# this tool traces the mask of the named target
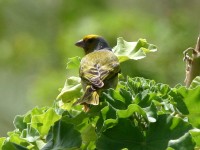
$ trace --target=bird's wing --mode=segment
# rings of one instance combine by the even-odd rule
[[[81,67],[80,70],[80,77],[87,82],[88,82],[94,86],[95,87],[96,87],[100,88],[104,86],[103,80],[101,78],[101,71],[98,65],[88,66],[84,65],[86,66]]]
[[[90,83],[95,87],[100,88],[104,86],[104,82],[102,82],[106,79],[112,78],[114,76],[118,73],[120,72],[120,70],[119,63],[114,61],[115,62],[108,63],[105,65],[96,64],[89,66],[91,65],[87,65],[80,67],[80,77],[84,80]]]

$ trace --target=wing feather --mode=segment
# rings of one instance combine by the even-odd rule
[[[109,55],[103,51],[96,51],[98,52],[93,52],[91,58],[93,58],[93,60],[89,61],[87,61],[91,59],[88,59],[88,58],[90,54],[87,55],[82,59],[80,68],[79,73],[81,78],[87,82],[95,87],[100,88],[102,88],[104,85],[104,80],[111,78],[120,72],[120,68],[118,60],[116,56],[111,52],[108,53]],[[102,57],[104,58],[101,58]]]

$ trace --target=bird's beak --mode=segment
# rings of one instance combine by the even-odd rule
[[[85,44],[83,40],[79,40],[79,41],[75,43],[76,46],[84,48],[85,46]]]

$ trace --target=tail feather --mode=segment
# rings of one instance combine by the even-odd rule
[[[94,88],[92,88],[94,87],[90,85],[88,86],[87,86],[85,91],[82,97],[72,105],[75,105],[80,104],[84,105],[84,110],[88,110],[87,111],[89,110],[88,105],[89,104],[94,105],[98,105],[99,103],[99,95],[96,89]]]

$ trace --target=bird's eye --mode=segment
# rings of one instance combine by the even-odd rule
[[[88,43],[91,43],[95,40],[92,38],[90,39],[88,39]]]

